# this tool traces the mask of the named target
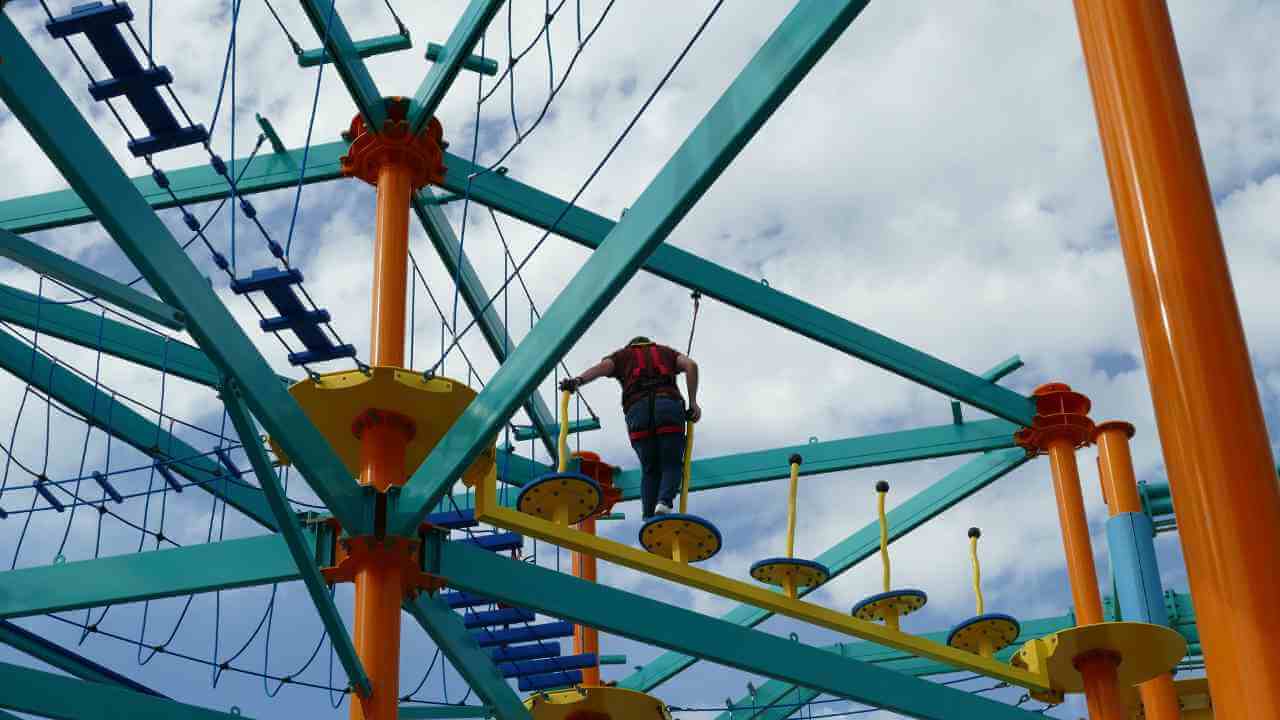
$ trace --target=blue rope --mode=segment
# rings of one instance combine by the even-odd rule
[[[297,220],[301,196],[309,155],[315,119],[317,114],[318,102],[325,63],[321,62],[318,68],[312,106],[298,179],[287,239],[285,247],[285,257],[289,256]],[[330,28],[335,12],[337,0],[331,1],[321,46],[322,51],[327,50],[330,34]]]

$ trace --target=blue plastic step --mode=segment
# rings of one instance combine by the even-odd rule
[[[519,678],[518,685],[520,691],[532,692],[569,687],[582,683],[582,672],[576,670],[568,672],[561,672],[523,677]]]
[[[151,134],[131,141],[127,144],[132,154],[141,157],[166,150],[207,141],[208,133],[202,125],[182,126],[156,88],[172,82],[172,75],[163,67],[144,68],[118,26],[133,19],[133,12],[126,3],[93,2],[74,6],[70,14],[49,21],[45,26],[54,38],[63,38],[83,33],[99,55],[111,76],[108,80],[93,83],[89,89],[94,98],[101,100],[124,95]]]
[[[497,666],[504,677],[521,677],[564,672],[592,667],[597,664],[598,655],[591,653],[526,661],[502,663]]]
[[[306,350],[288,355],[290,363],[296,366],[348,357],[355,357],[356,353],[354,346],[348,344],[336,345],[322,326],[331,318],[326,310],[308,311],[291,286],[302,283],[303,275],[298,269],[263,268],[252,271],[248,278],[236,279],[231,282],[232,291],[241,295],[253,292],[262,292],[279,313],[279,317],[263,319],[259,324],[264,331],[273,332],[287,329],[292,331],[303,344]]]
[[[473,607],[486,606],[497,602],[490,598],[472,593],[459,591],[457,592],[440,593],[440,599],[444,600],[451,608],[455,609]]]
[[[495,663],[521,661],[560,656],[561,652],[560,642],[536,642],[530,644],[502,646],[494,648],[489,651],[491,658]]]
[[[474,510],[455,510],[457,511],[442,512],[430,514],[426,517],[426,522],[436,526],[452,529],[462,529],[476,527],[479,523],[475,518]]]
[[[467,629],[481,628],[530,622],[535,621],[536,615],[533,611],[511,607],[488,611],[471,612],[464,615],[464,624]]]
[[[572,637],[574,633],[574,624],[567,622],[553,622],[533,626],[500,630],[473,630],[472,635],[481,647],[489,647],[541,640]]]
[[[481,534],[455,541],[470,544],[492,552],[499,552],[519,549],[523,547],[523,536],[516,533],[500,533],[496,534]]]

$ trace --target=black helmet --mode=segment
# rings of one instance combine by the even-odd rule
[[[636,336],[630,340],[627,344],[628,346],[641,345],[645,345],[652,344],[652,340],[645,336]]]

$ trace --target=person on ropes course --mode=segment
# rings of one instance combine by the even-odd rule
[[[625,347],[611,354],[576,377],[564,379],[559,389],[572,392],[598,378],[613,377],[622,385],[622,402],[631,443],[640,460],[642,472],[642,515],[646,520],[656,514],[670,513],[681,486],[685,445],[685,420],[696,422],[701,418],[701,409],[697,403],[698,366],[691,358],[667,346],[655,343],[645,336],[632,339]],[[680,372],[685,374],[689,400],[688,409],[675,379]]]

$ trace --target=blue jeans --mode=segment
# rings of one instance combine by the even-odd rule
[[[651,434],[647,437],[631,441],[641,464],[642,476],[641,498],[642,502],[642,516],[646,519],[653,515],[658,501],[673,507],[676,496],[680,493],[683,471],[685,407],[682,399],[658,395],[653,402],[653,419],[650,415],[650,403],[647,398],[635,402],[626,409],[625,417],[629,432],[647,431],[660,426],[680,426],[680,433]]]

